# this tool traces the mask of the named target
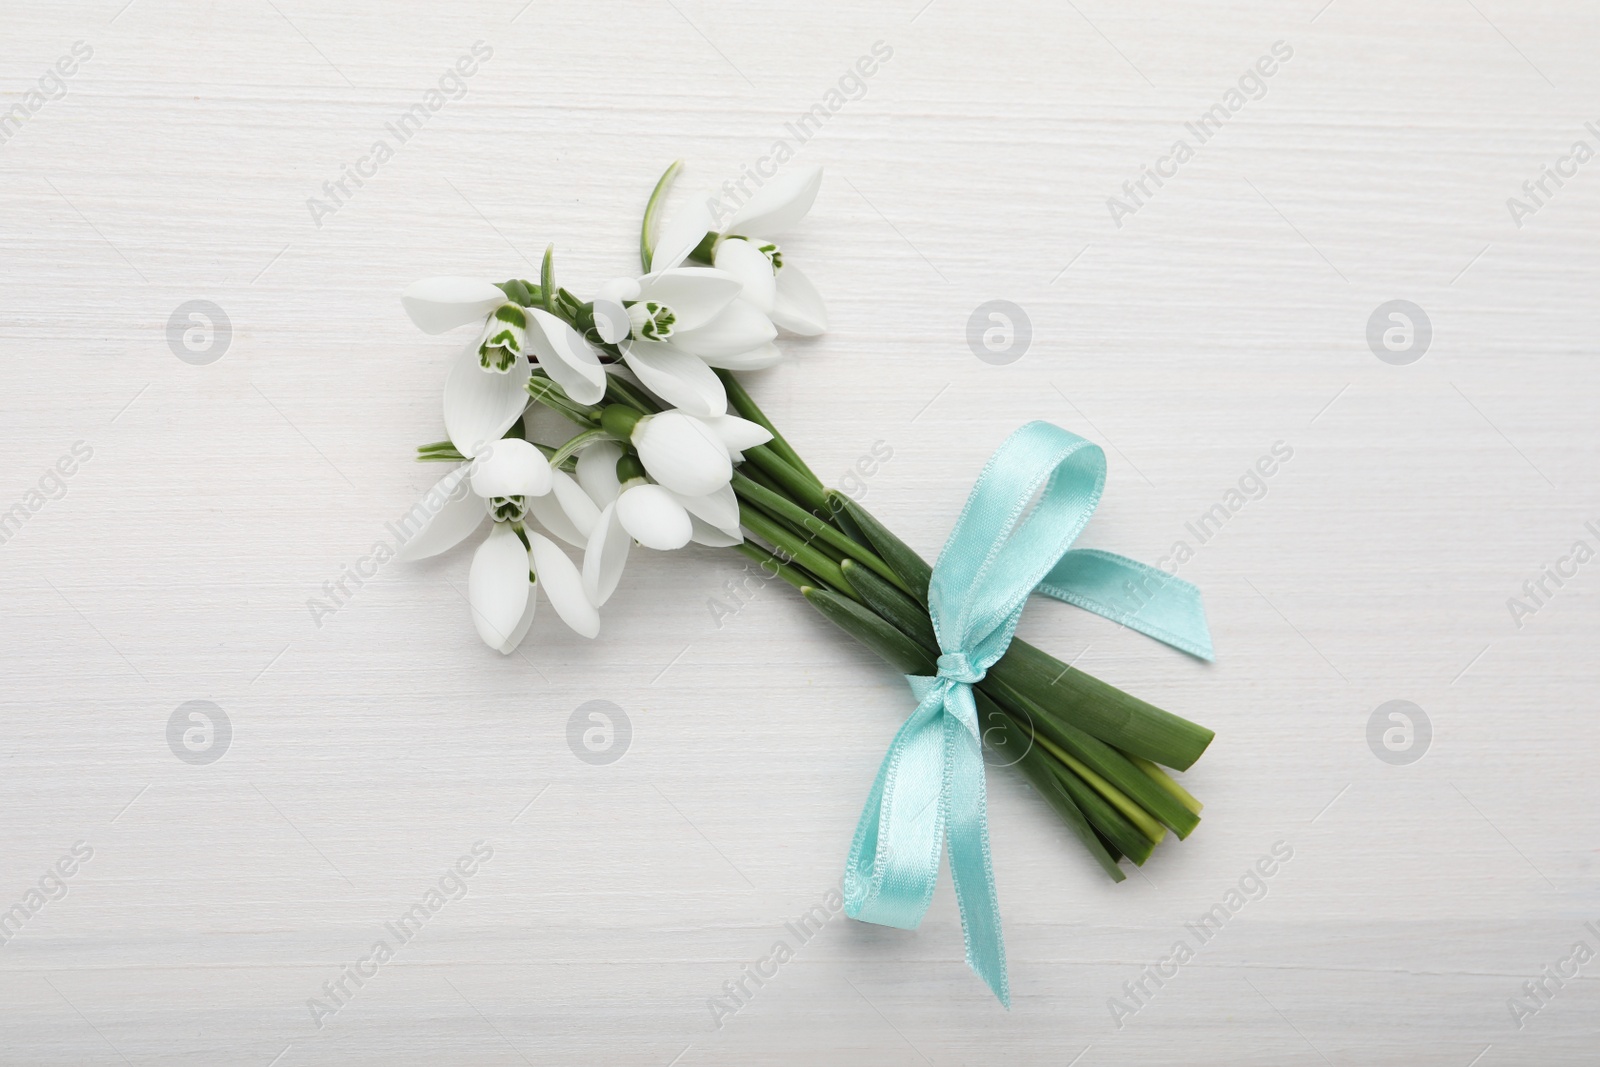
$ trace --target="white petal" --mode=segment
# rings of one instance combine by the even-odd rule
[[[491,648],[506,651],[520,624],[531,593],[528,552],[509,524],[496,523],[488,536],[475,552],[469,572],[468,595],[474,623],[480,636]]]
[[[475,459],[471,479],[472,492],[483,498],[514,496],[539,496],[549,492],[552,484],[551,467],[541,451],[528,441],[516,437],[498,440]]]
[[[565,513],[554,493],[543,496],[530,498],[526,502],[530,514],[537,519],[541,526],[564,541],[575,546],[583,546],[585,539]]]
[[[512,634],[497,650],[504,655],[508,655],[516,649],[524,639],[530,629],[536,613],[537,599],[531,587],[522,616]]]
[[[741,532],[737,527],[730,529],[720,529],[696,517],[691,516],[693,530],[691,538],[695,543],[712,547],[728,547],[742,543],[744,539]]]
[[[598,511],[593,502],[577,483],[564,471],[552,469],[552,492],[543,496],[533,497],[527,500],[528,509],[547,530],[568,543],[580,548],[584,546],[598,516]]]
[[[480,322],[508,299],[501,290],[487,281],[462,277],[435,277],[415,282],[404,291],[401,297],[404,308],[414,323],[427,334],[438,334],[469,323]]]
[[[671,550],[683,547],[690,539],[693,530],[688,512],[662,486],[640,483],[625,489],[615,504],[617,518],[625,530],[644,547],[660,550]]]
[[[529,310],[528,344],[542,369],[574,400],[582,404],[595,404],[601,400],[605,391],[605,373],[596,353],[572,327],[544,310],[536,308]]]
[[[532,563],[537,579],[537,588],[542,589],[561,619],[574,631],[584,637],[593,638],[598,634],[600,626],[598,611],[585,592],[581,575],[578,569],[561,549],[547,538],[530,531],[529,535]]]
[[[696,415],[720,415],[725,413],[727,404],[725,388],[720,378],[699,358],[669,343],[633,340],[624,343],[622,350],[624,360],[645,387],[672,406]]]
[[[731,484],[726,484],[714,492],[703,496],[673,495],[678,503],[693,516],[703,520],[712,526],[725,529],[738,527],[740,523],[738,499]]]
[[[585,592],[596,606],[603,606],[614,592],[624,568],[632,540],[617,518],[615,502],[611,502],[602,511],[586,547],[582,574]]]
[[[724,229],[725,233],[751,236],[783,234],[802,219],[812,206],[820,186],[823,171],[820,166],[787,168],[765,184],[737,210]]]
[[[769,312],[771,320],[779,327],[800,336],[818,336],[827,330],[826,308],[820,295],[809,279],[792,265],[785,265],[776,275],[776,298]]]
[[[463,540],[481,524],[486,514],[483,501],[471,492],[466,482],[470,466],[464,463],[439,480],[409,512],[394,525],[399,532],[408,535],[395,552],[395,558],[404,561],[419,560],[445,551]]]
[[[702,420],[730,452],[739,452],[745,449],[772,441],[772,433],[761,425],[737,416],[724,415]]]
[[[475,456],[502,437],[507,429],[520,417],[529,400],[526,387],[532,369],[525,359],[517,359],[506,374],[483,371],[479,362],[477,338],[473,338],[466,346],[451,367],[445,386],[443,408],[446,431],[451,441],[462,454],[469,457]]]
[[[626,310],[623,302],[638,297],[639,285],[636,279],[618,277],[601,285],[592,302],[592,313],[596,330],[602,340],[608,343],[617,343],[628,335],[630,326]]]
[[[777,345],[770,341],[744,352],[728,355],[701,357],[710,367],[739,371],[745,371],[765,369],[782,361],[783,354]]]
[[[715,266],[736,278],[743,284],[742,297],[764,312],[771,311],[776,292],[776,279],[771,260],[757,249],[755,244],[740,238],[728,238],[719,243],[714,256]]]
[[[639,299],[640,287],[639,279],[623,277],[609,280],[598,288],[595,299],[608,299],[619,303]]]
[[[742,282],[725,271],[703,267],[680,267],[647,275],[639,280],[638,301],[654,301],[669,306],[676,315],[675,330],[692,329],[706,324],[741,294]]]
[[[741,298],[734,301],[707,324],[692,329],[674,330],[670,339],[675,346],[704,357],[713,357],[746,352],[774,339],[777,332],[769,318],[755,305]]]
[[[643,464],[654,480],[673,491],[693,496],[702,496],[715,491],[731,480],[732,466],[727,449],[709,427],[693,417],[677,411],[668,411],[646,417],[639,422],[631,437]]]
[[[598,441],[584,448],[579,454],[576,466],[576,474],[578,482],[595,504],[602,507],[614,501],[620,492],[620,484],[616,472],[616,464],[623,454],[622,446],[613,441]]]
[[[577,481],[563,471],[553,471],[553,494],[560,504],[562,509],[580,535],[579,540],[572,542],[581,548],[585,544],[599,518],[599,509],[593,500],[583,489]]]
[[[707,205],[719,199],[715,193],[709,193],[686,204],[662,229],[655,246],[650,267],[653,272],[678,267],[703,239],[706,233],[719,229]]]

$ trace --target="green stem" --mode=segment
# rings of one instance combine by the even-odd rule
[[[853,559],[870,568],[889,581],[899,583],[898,579],[890,568],[863,546],[854,542],[838,530],[782,496],[735,471],[732,481],[736,493],[777,517],[803,529],[813,537],[828,544],[842,553],[848,559]]]
[[[1147,837],[1156,845],[1166,836],[1166,829],[1137,804],[1084,764],[1042,736],[1036,734],[1034,739],[1064,765],[1074,772],[1113,805]]]
[[[556,411],[577,424],[592,427],[598,426],[600,419],[599,408],[579,404],[568,397],[564,390],[541,372],[534,372],[525,388],[533,400]]]
[[[856,594],[845,578],[838,565],[804,540],[761,512],[742,503],[740,509],[741,523],[763,540],[786,553],[791,559],[831,589],[854,598]]]
[[[812,586],[806,575],[781,561],[774,555],[748,541],[732,547],[737,551],[755,561],[765,570],[771,569],[772,573],[800,591]]]
[[[1025,774],[1041,797],[1045,799],[1080,840],[1084,846],[1114,881],[1121,882],[1127,877],[1117,864],[1117,856],[1108,850],[1106,843],[1096,832],[1055,771],[1056,766],[1045,751],[1030,744],[1030,738],[1012,718],[995,702],[980,691],[975,691],[976,704],[985,721],[994,721],[995,715],[1008,735],[1007,747],[1025,753],[1015,766]]]
[[[602,429],[593,429],[583,431],[572,437],[557,449],[549,460],[551,466],[558,466],[589,444],[597,441],[608,440],[616,440],[615,436]]]
[[[1171,795],[1186,809],[1197,816],[1202,812],[1203,804],[1166,773],[1161,767],[1146,759],[1136,756],[1127,756],[1129,760],[1156,783],[1162,789]]]
[[[774,436],[768,446],[781,458],[818,488],[822,488],[822,483],[751,397],[731,371],[718,369],[717,373],[723,382],[730,402],[740,416],[767,429]]]
[[[775,481],[800,505],[813,512],[825,512],[828,507],[828,499],[823,489],[784,460],[768,445],[760,445],[744,450],[744,456]]]
[[[631,383],[625,381],[615,374],[607,374],[606,379],[607,397],[614,402],[624,404],[635,409],[644,415],[659,412],[662,408]]]

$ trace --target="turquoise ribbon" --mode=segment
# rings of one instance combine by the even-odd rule
[[[1106,551],[1069,549],[1098,505],[1105,479],[1105,457],[1100,447],[1051,424],[1035,421],[1020,428],[994,453],[977,481],[933,569],[929,589],[929,609],[941,652],[934,677],[907,676],[919,704],[891,742],[859,821],[846,869],[846,912],[855,919],[905,929],[916,929],[934,894],[944,840],[949,842],[951,871],[963,924],[967,963],[1008,1008],[1009,986],[987,829],[984,763],[972,687],[1006,653],[1028,596],[1036,591],[1091,611],[1209,661],[1213,652],[1198,588],[1164,572]]]

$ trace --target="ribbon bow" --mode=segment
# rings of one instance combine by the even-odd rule
[[[846,868],[846,912],[855,919],[905,929],[917,928],[936,887],[943,841],[949,839],[951,870],[963,925],[967,963],[1009,1008],[1009,986],[987,831],[985,777],[973,687],[1007,650],[1029,594],[1038,592],[1097,613],[1206,660],[1213,655],[1198,588],[1129,558],[1097,550],[1068,550],[1098,505],[1105,479],[1105,457],[1100,447],[1046,422],[1036,421],[1021,427],[994,453],[978,479],[932,571],[927,602],[940,649],[935,677],[906,676],[919,704],[896,735],[882,763],[859,822]],[[1156,589],[1130,610],[1126,605],[1128,582],[1136,589]]]

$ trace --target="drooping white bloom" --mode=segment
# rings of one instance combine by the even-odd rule
[[[670,550],[682,547],[690,541],[720,547],[741,543],[737,500],[729,483],[706,496],[689,496],[674,492],[637,475],[637,464],[627,479],[619,478],[618,465],[624,454],[620,444],[604,440],[589,446],[579,455],[577,470],[580,483],[602,509],[586,546],[583,571],[585,590],[592,601],[602,606],[615,590],[633,541],[651,549]]]
[[[635,278],[614,279],[601,287],[593,303],[596,330],[603,341],[618,345],[625,362],[645,387],[671,405],[697,415],[720,415],[726,411],[725,389],[710,367],[729,365],[745,367],[774,358],[776,330],[767,316],[740,295],[743,283],[726,272],[706,267],[678,267]]]
[[[689,514],[673,495],[661,486],[638,479],[624,485],[614,505],[614,514],[617,522],[644,547],[659,550],[674,550],[682,547],[690,541],[693,530]]]
[[[489,534],[475,551],[469,574],[468,597],[475,628],[486,644],[507,655],[525,638],[535,613],[534,587],[541,587],[564,623],[585,637],[597,636],[599,624],[597,609],[584,592],[579,568],[553,543],[525,525],[530,512],[540,511],[566,474],[553,470],[537,447],[522,439],[509,438],[496,441],[473,459],[450,472],[430,491],[420,526],[395,554],[399,560],[416,560],[436,555],[458,544],[481,526],[486,515],[493,520]],[[520,525],[529,542],[526,547],[517,532]]]
[[[470,458],[496,440],[513,424],[527,404],[526,386],[535,363],[576,402],[595,404],[605,395],[605,372],[597,354],[570,325],[540,308],[522,307],[491,283],[468,278],[442,277],[415,282],[402,296],[403,304],[416,326],[433,335],[474,322],[480,323],[479,334],[452,366],[445,387],[444,409],[447,434],[460,452]]]
[[[521,438],[502,439],[471,464],[470,483],[473,492],[480,497],[493,501],[497,498],[540,497],[550,492],[553,474],[550,466],[536,446]]]
[[[701,420],[680,411],[670,410],[641,418],[632,432],[631,439],[645,468],[654,480],[672,490],[690,496],[701,496],[715,491],[731,480],[732,466],[730,453],[716,433]]]
[[[721,194],[712,192],[702,203],[692,204],[664,228],[652,258],[651,269],[657,273],[680,265],[711,232],[714,236],[713,265],[739,279],[743,286],[741,297],[762,312],[778,327],[800,336],[814,336],[826,331],[826,308],[814,285],[785,257],[778,243],[771,238],[796,226],[814,203],[822,177],[821,167],[799,167],[780,172],[730,213]],[[730,369],[752,369],[747,363]]]

